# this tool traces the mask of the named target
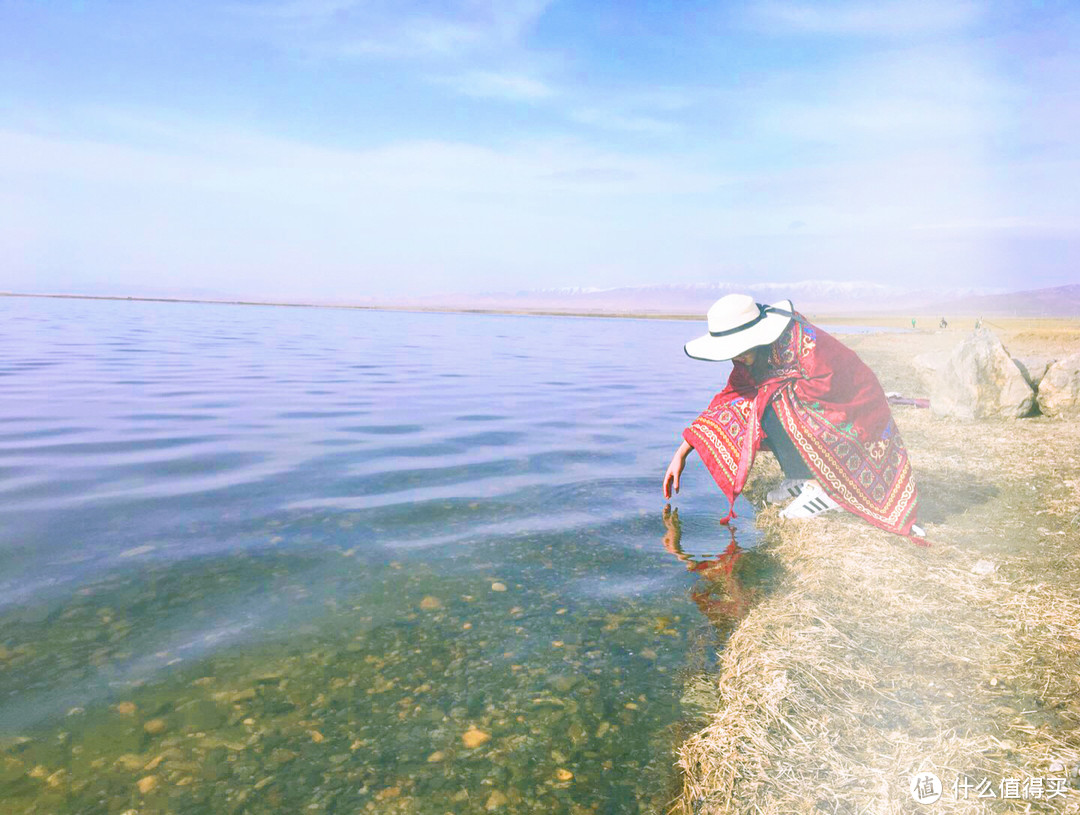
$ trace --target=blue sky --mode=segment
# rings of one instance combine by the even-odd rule
[[[730,281],[864,280],[914,286],[1038,287],[1074,282],[1080,254],[1080,4],[1061,1],[984,3],[971,0],[848,2],[661,2],[282,0],[206,2],[0,0],[0,289],[17,291],[229,296],[332,300],[571,286],[607,286]]]

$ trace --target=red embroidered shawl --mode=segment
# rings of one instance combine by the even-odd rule
[[[847,347],[797,314],[787,329],[770,347],[767,371],[762,382],[756,382],[746,366],[736,362],[726,387],[682,435],[695,448],[730,503],[741,492],[762,439],[761,416],[770,402],[788,435],[827,494],[845,509],[890,532],[907,535],[916,519],[917,496],[906,449],[894,423],[885,395],[874,373]]]

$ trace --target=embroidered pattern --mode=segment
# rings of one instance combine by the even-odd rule
[[[917,500],[906,449],[891,419],[880,439],[867,446],[839,432],[822,418],[802,409],[790,392],[785,389],[774,403],[780,421],[827,494],[848,510],[889,531],[903,532],[909,520],[913,521]]]
[[[723,403],[718,409],[706,411],[690,426],[695,438],[691,443],[700,451],[709,471],[719,483],[734,484],[747,433],[754,417],[754,401],[736,396],[729,402]],[[733,492],[729,497],[734,498]]]
[[[711,474],[731,502],[740,492],[763,436],[759,420],[771,401],[782,424],[823,489],[844,508],[889,531],[906,534],[916,517],[917,495],[906,450],[876,378],[853,353],[797,315],[770,350],[766,378],[755,384],[744,367],[734,370],[727,387],[684,432],[684,438],[698,451]],[[821,374],[840,370],[846,373],[839,384]],[[839,423],[830,417],[843,417]]]

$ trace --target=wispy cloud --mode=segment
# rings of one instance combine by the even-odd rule
[[[553,97],[556,92],[551,86],[540,80],[520,74],[479,71],[472,71],[455,75],[432,77],[432,81],[449,87],[457,93],[469,97],[532,102]]]
[[[603,184],[620,183],[631,181],[635,178],[635,174],[629,170],[606,167],[583,167],[575,169],[553,172],[547,177],[559,181],[566,181],[574,183],[595,184]]]
[[[582,124],[604,129],[657,136],[668,136],[681,129],[677,123],[645,115],[627,114],[595,107],[578,109],[570,112],[570,118]]]
[[[69,56],[52,64],[45,46],[11,58],[36,80],[24,92],[11,85],[0,114],[0,209],[18,214],[0,222],[5,268],[84,267],[105,279],[125,268],[161,269],[164,277],[235,275],[236,286],[268,294],[260,274],[302,287],[308,268],[326,268],[325,292],[412,285],[429,275],[461,276],[464,288],[533,275],[544,285],[618,285],[658,273],[707,276],[721,260],[770,277],[804,276],[977,275],[990,265],[1065,275],[1080,246],[1079,62],[1071,46],[1080,30],[1080,14],[1064,1],[1039,14],[977,0],[855,2],[851,0],[753,0],[728,6],[723,32],[683,21],[677,27],[687,52],[666,58],[658,47],[672,32],[651,30],[660,18],[633,5],[568,4],[548,12],[545,0],[233,0],[187,16],[154,4],[104,4],[101,14],[82,15],[77,45],[70,20],[38,3],[35,40]],[[148,59],[150,41],[191,56],[191,61]],[[162,87],[170,88],[171,115],[146,103]],[[91,93],[86,88],[114,88],[119,72],[132,78],[130,91]],[[617,48],[651,59],[647,71],[612,52]],[[1041,242],[1040,265],[1027,262],[1025,241]],[[268,45],[303,59],[265,58]],[[202,60],[210,40],[221,59]],[[637,25],[609,26],[621,14]]]
[[[979,158],[995,137],[1009,114],[1010,99],[1015,93],[1008,83],[996,76],[969,49],[934,45],[879,50],[868,56],[837,65],[823,66],[805,74],[773,78],[739,100],[747,108],[743,118],[746,127],[767,141],[781,140],[796,145],[809,143],[840,148],[859,159],[871,154],[881,157],[930,150],[952,150],[969,159]]]
[[[917,231],[964,234],[988,234],[992,233],[1017,234],[1031,236],[1052,234],[1080,234],[1080,214],[1071,216],[1065,215],[1039,217],[1025,216],[1017,216],[982,218],[958,218],[950,221],[914,224],[910,229]]]
[[[285,0],[277,3],[234,6],[233,12],[255,27],[247,33],[253,36],[263,35],[285,47],[319,55],[345,57],[450,57],[480,50],[505,48],[516,43],[544,12],[551,0],[459,0],[447,3],[412,0]]]
[[[331,21],[334,16],[351,10],[363,4],[363,0],[286,0],[282,2],[276,2],[257,5],[246,4],[234,6],[234,9],[249,15],[280,19],[299,23],[320,24]]]
[[[760,23],[772,29],[818,34],[881,36],[888,37],[955,30],[971,25],[982,16],[983,10],[980,5],[969,0],[881,0],[871,3],[854,0],[845,0],[839,3],[817,4],[774,1],[765,2],[753,7],[752,16]]]
[[[444,141],[408,141],[362,150],[334,148],[173,117],[140,123],[138,114],[117,114],[108,123],[115,133],[127,122],[127,137],[104,140],[51,136],[0,129],[0,173],[10,193],[27,202],[43,202],[15,229],[6,227],[10,276],[31,282],[45,253],[54,265],[77,267],[122,285],[153,269],[165,278],[183,276],[193,286],[211,286],[225,275],[236,288],[297,297],[304,286],[321,296],[348,296],[424,287],[433,275],[462,276],[464,288],[495,285],[510,268],[523,275],[559,267],[567,285],[594,263],[642,265],[626,235],[642,232],[659,196],[704,195],[721,182],[674,157],[637,157],[570,141],[522,142],[497,149]],[[145,135],[168,131],[168,139],[149,143]]]

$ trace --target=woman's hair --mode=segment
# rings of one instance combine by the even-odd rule
[[[768,367],[768,362],[775,342],[764,345],[759,345],[752,348],[755,355],[753,363],[749,368],[752,376],[755,381],[759,381],[763,379]]]

